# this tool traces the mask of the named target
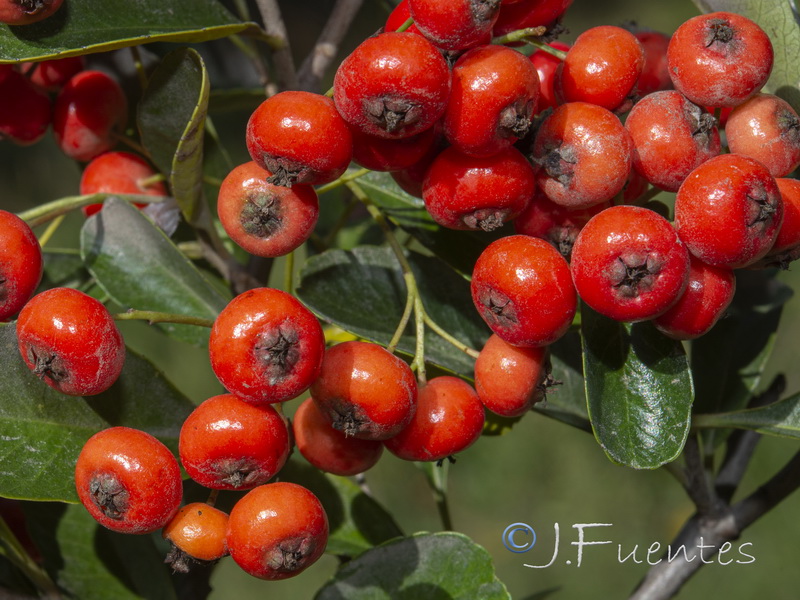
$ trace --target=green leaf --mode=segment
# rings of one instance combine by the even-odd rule
[[[759,433],[791,438],[800,439],[800,394],[796,394],[782,400],[762,407],[725,413],[694,415],[693,427],[704,428],[734,428],[754,430]]]
[[[190,261],[176,248],[174,244],[139,211],[127,203],[111,197],[101,211],[87,220],[81,232],[81,254],[87,267],[99,284],[114,301],[124,307],[214,319],[229,300],[210,284]],[[163,324],[164,330],[178,339],[198,345],[207,343],[209,332],[206,328],[187,325]]]
[[[47,503],[24,503],[26,518],[32,538],[43,554],[45,567],[55,582],[73,598],[84,600],[131,600],[143,598],[150,600],[172,600],[176,599],[168,570],[163,563],[164,556],[150,535],[125,535],[111,532],[98,525],[82,506]]]
[[[587,408],[585,385],[582,370],[582,352],[580,334],[571,331],[550,346],[551,354],[550,358],[552,365],[552,376],[559,384],[549,388],[545,401],[535,404],[534,410],[559,421],[588,432],[592,431]]]
[[[19,499],[40,500],[77,501],[73,480],[75,461],[85,441],[96,432],[111,426],[124,425],[145,430],[159,438],[175,451],[181,423],[194,407],[148,360],[128,350],[124,369],[118,381],[106,392],[87,398],[65,396],[40,381],[25,365],[18,351],[14,325],[0,325],[0,458],[4,466],[0,473],[0,496]]]
[[[384,345],[388,344],[401,318],[406,302],[406,287],[398,261],[389,247],[361,246],[351,251],[331,250],[309,259],[302,269],[300,286],[296,290],[298,298],[320,317],[362,338]],[[458,339],[474,348],[481,348],[490,332],[472,304],[468,282],[438,259],[409,252],[408,258],[417,281],[420,294],[426,310],[433,320]],[[451,372],[471,377],[474,369],[474,360],[426,328],[425,341],[425,359]],[[409,356],[415,353],[415,337],[410,323],[397,347]]]
[[[208,110],[210,84],[203,61],[198,52],[190,48],[181,48],[167,55],[152,74],[138,107],[137,119],[142,141],[160,171],[168,176],[170,187],[186,220],[191,223],[196,223],[201,206],[203,183],[203,142],[205,121]]]
[[[736,272],[737,290],[733,301],[725,317],[719,321],[711,331],[692,342],[691,361],[696,393],[695,412],[702,413],[729,412],[744,408],[761,381],[762,375],[773,350],[784,304],[793,295],[791,289],[764,271],[740,271]]]
[[[25,26],[0,25],[0,62],[39,60],[108,51],[120,48],[155,42],[175,42],[188,43],[201,42],[245,32],[265,37],[255,23],[241,23],[216,0],[193,0],[189,11],[184,0],[77,0],[68,0],[53,16],[38,23]]]
[[[457,231],[439,226],[429,215],[422,200],[406,193],[391,177],[389,173],[372,172],[356,180],[358,185],[366,191],[372,201],[397,225],[415,237],[418,241],[441,259],[461,273],[470,274],[478,257],[488,244],[498,238],[511,232],[509,227],[490,233],[474,231]]]
[[[613,462],[639,469],[653,469],[673,460],[680,454],[688,434],[693,393],[692,381],[687,359],[681,343],[663,336],[649,323],[622,324],[602,316],[582,304],[582,330],[584,349],[584,374],[589,413],[595,436]]]
[[[763,0],[695,0],[695,4],[704,12],[725,11],[737,13],[755,21],[770,37],[774,50],[774,65],[769,79],[763,90],[777,95],[791,104],[795,111],[800,111],[800,91],[797,86],[800,81],[800,61],[796,60],[800,52],[800,24],[793,8],[794,3],[787,0],[783,1],[764,2]]]
[[[487,551],[462,534],[448,532],[431,534],[424,533],[392,541],[368,551],[340,568],[332,581],[320,589],[314,600],[418,600],[424,598],[446,598],[450,600],[510,600],[510,594],[495,575],[491,557]]]
[[[389,513],[371,497],[364,493],[354,482],[347,478],[323,473],[307,464],[293,459],[288,462],[281,471],[280,479],[302,484],[316,494],[322,503],[328,516],[330,532],[326,552],[331,554],[354,557],[379,544],[403,534]]]

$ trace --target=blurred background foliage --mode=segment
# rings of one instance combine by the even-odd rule
[[[532,412],[504,436],[484,438],[460,456],[450,470],[450,500],[455,528],[485,547],[494,558],[498,576],[520,600],[538,591],[557,588],[554,598],[625,598],[648,568],[646,564],[618,563],[617,544],[621,544],[623,557],[639,545],[638,559],[643,559],[647,548],[656,541],[665,546],[690,514],[693,506],[667,471],[640,472],[612,465],[591,436]],[[797,598],[796,556],[800,534],[800,498],[796,494],[745,532],[738,544],[752,542],[747,552],[757,558],[753,564],[706,565],[678,597],[685,600],[704,598],[750,599],[759,596],[777,600]],[[49,136],[35,146],[23,148],[0,142],[0,207],[14,212],[77,192],[81,166],[62,156]],[[405,533],[440,530],[436,509],[422,472],[388,454],[366,477],[374,496],[391,511]],[[211,372],[206,350],[177,342],[140,323],[129,322],[120,324],[130,346],[149,355],[181,390],[197,403],[223,390]],[[699,10],[688,0],[644,3],[637,0],[575,0],[564,21],[568,43],[589,26],[634,21],[645,27],[669,33]],[[337,560],[327,555],[299,578],[266,584],[245,574],[228,559],[221,562],[212,578],[212,600],[309,598],[334,571]],[[333,0],[281,1],[295,58],[299,63],[309,51],[333,5]],[[198,46],[208,65],[214,90],[236,87],[258,87],[256,73],[228,40]],[[789,393],[800,390],[800,373],[796,367],[800,334],[800,300],[796,296],[786,306],[775,352],[762,388],[779,372],[787,375]],[[740,494],[749,494],[796,450],[793,441],[770,438],[762,440]],[[211,114],[235,165],[248,160],[244,143],[244,129],[251,107]],[[365,0],[361,13],[341,50],[341,58],[381,26],[394,4],[387,0]],[[500,536],[507,525],[520,521],[532,525],[540,537],[537,546],[527,554],[513,554],[503,547]],[[122,51],[110,56],[90,56],[91,65],[113,69],[135,95],[136,83],[128,52]],[[587,539],[613,540],[614,544],[585,548],[583,566],[576,567],[573,523],[610,523],[614,526],[588,531]],[[79,213],[70,215],[49,246],[75,249],[83,218]],[[523,563],[547,564],[553,552],[553,523],[560,523],[561,554],[549,569],[528,569]],[[778,276],[793,288],[800,283],[797,267]],[[145,51],[161,55],[171,47],[154,45]],[[274,281],[281,281],[280,263],[273,270]],[[300,401],[286,405],[290,415]]]

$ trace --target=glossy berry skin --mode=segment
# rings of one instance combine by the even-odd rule
[[[464,50],[485,42],[487,36],[491,34],[492,28],[497,20],[500,7],[500,0],[455,0],[448,2],[437,0],[408,0],[410,13],[419,32],[439,48],[451,51]]]
[[[493,332],[510,344],[526,347],[546,346],[560,338],[568,329],[576,311],[577,297],[567,262],[550,244],[540,239],[522,235],[512,235],[492,242],[480,255],[473,270],[471,285],[471,293],[476,309]]]
[[[552,245],[565,259],[570,260],[575,239],[582,228],[593,216],[608,207],[610,203],[601,203],[585,209],[570,210],[551,201],[537,188],[527,207],[513,222],[516,233],[543,239]]]
[[[103,430],[93,435],[82,448],[75,466],[75,486],[80,501],[94,519],[106,528],[120,533],[143,534],[155,531],[166,525],[178,510],[182,496],[182,481],[178,462],[167,447],[153,436],[143,431],[126,427],[119,426]]]
[[[281,402],[292,399],[301,394],[318,377],[325,348],[324,334],[317,318],[294,297],[277,289],[267,288],[255,288],[235,297],[219,314],[212,328],[209,341],[209,352],[212,369],[224,387],[244,400],[255,404]]]
[[[633,322],[650,319],[663,313],[676,302],[687,286],[690,265],[688,251],[669,222],[655,212],[637,206],[623,205],[609,208],[592,218],[581,231],[574,244],[571,265],[575,286],[582,300],[599,313],[617,321]]]
[[[2,0],[0,3],[0,23],[8,24],[12,26],[27,25],[41,21],[53,15],[60,7],[64,0]]]
[[[643,97],[653,92],[671,89],[673,85],[669,73],[667,57],[670,36],[658,31],[641,30],[632,32],[644,50],[645,56],[644,64],[636,86],[639,96]]]
[[[777,178],[776,181],[781,195],[783,210],[783,219],[774,243],[765,257],[753,264],[753,268],[777,268],[788,269],[790,263],[800,258],[800,181],[792,178]]]
[[[692,256],[688,286],[675,305],[653,320],[654,325],[664,334],[674,339],[685,340],[696,339],[709,331],[724,314],[733,299],[736,287],[735,277],[731,269],[710,266]]]
[[[340,117],[332,100],[319,94],[301,91],[283,91],[267,99],[253,112],[248,121],[245,138],[248,150],[253,160],[262,168],[270,172],[268,182],[275,185],[290,187],[297,183],[315,185],[327,183],[336,179],[346,171],[352,157],[352,140],[345,121]]]
[[[121,373],[125,359],[125,344],[113,318],[103,304],[90,296],[71,288],[52,288],[34,296],[21,310],[17,322],[17,334],[19,350],[26,365],[48,385],[62,393],[74,396],[89,396],[99,394],[113,385]]]
[[[396,171],[408,168],[422,160],[436,143],[440,134],[437,127],[433,127],[411,137],[396,139],[390,139],[366,134],[354,128],[352,132],[353,140],[353,161],[363,167],[375,171]]]
[[[774,177],[784,177],[791,173],[800,163],[800,118],[788,102],[771,94],[758,93],[744,103],[734,108],[730,114],[725,128],[726,138],[731,152],[748,156],[757,160],[766,166]]]
[[[419,389],[417,410],[411,423],[397,435],[383,442],[387,449],[401,459],[413,461],[439,461],[466,449],[478,440],[483,429],[485,418],[484,408],[474,388],[459,378],[450,376],[440,376],[430,380]]]
[[[766,33],[755,23],[746,17],[728,12],[713,12],[691,18],[678,27],[671,38],[667,53],[669,70],[675,88],[697,105],[715,107],[735,106],[742,103],[761,89],[766,82],[772,70],[774,54],[772,45]]]
[[[366,440],[346,435],[333,428],[327,417],[321,412],[312,398],[307,398],[298,408],[292,420],[292,427],[295,444],[301,455],[316,468],[329,473],[342,476],[352,476],[368,470],[378,462],[383,450],[383,445],[380,441]]]
[[[493,36],[501,36],[519,29],[543,26],[549,28],[560,19],[572,3],[572,0],[522,0],[512,3],[502,2],[498,18],[493,31]]]
[[[450,89],[450,71],[444,58],[436,48],[422,36],[407,32],[387,32],[365,39],[340,65],[334,77],[334,100],[338,111],[349,124],[367,134],[388,138],[409,137],[432,127],[444,113]]]
[[[441,225],[452,229],[492,231],[516,217],[527,205],[535,189],[535,174],[527,160],[516,148],[510,147],[489,157],[477,158],[466,155],[453,146],[441,152],[431,165],[424,180],[422,194],[426,208],[434,220]]]
[[[409,5],[409,0],[402,0],[392,11],[387,19],[384,28],[385,31],[390,32],[395,32],[411,17]],[[420,34],[419,30],[413,22],[406,31]]]
[[[56,92],[62,88],[71,78],[85,68],[85,60],[83,56],[74,56],[61,59],[48,60],[35,63],[23,63],[22,72],[29,76],[31,82],[35,85],[49,92]]]
[[[311,236],[319,216],[319,205],[317,193],[311,185],[294,184],[291,188],[268,183],[270,173],[251,160],[233,169],[224,179],[220,187],[217,202],[217,211],[221,224],[230,238],[238,245],[251,254],[264,257],[275,257],[287,254],[300,246]]]
[[[245,490],[265,483],[281,470],[287,459],[290,447],[287,426],[283,419],[271,405],[252,405],[237,398],[232,394],[223,394],[207,399],[195,408],[182,425],[179,440],[179,454],[182,465],[191,478],[199,484],[212,489]]]
[[[247,573],[258,578],[268,580],[280,580],[296,576],[320,558],[327,544],[328,534],[328,521],[326,513],[318,498],[306,488],[290,482],[276,482],[257,487],[249,492],[235,504],[230,513],[228,525],[227,543],[231,557]]]
[[[43,260],[40,245],[31,228],[21,219],[12,213],[0,209],[0,239],[4,240],[0,246],[0,321],[4,321],[17,314],[33,295],[41,280],[43,272]]]
[[[691,253],[706,263],[719,267],[738,268],[750,265],[765,255],[773,245],[783,218],[783,205],[777,184],[766,167],[754,159],[734,154],[723,154],[702,164],[689,175],[678,191],[675,202],[675,227]]]
[[[557,97],[563,102],[588,102],[613,111],[625,112],[630,108],[635,86],[644,65],[644,51],[635,36],[627,30],[614,26],[604,25],[591,28],[580,34],[568,52],[564,61],[557,69],[555,79],[555,89]]]
[[[555,83],[555,73],[559,66],[563,60],[544,50],[538,50],[530,55],[530,60],[536,69],[539,80],[539,84],[540,91],[536,108],[533,114],[538,114],[550,107],[554,109],[561,103],[557,99],[554,87]],[[565,52],[571,49],[569,45],[559,41],[553,41],[547,45]]]
[[[475,387],[481,401],[486,408],[496,414],[506,417],[518,417],[529,411],[535,403],[544,399],[546,391],[545,383],[550,369],[547,347],[524,348],[511,345],[493,333],[484,345],[475,363]]]
[[[571,209],[586,208],[609,200],[622,190],[630,174],[633,150],[633,144],[630,136],[616,116],[608,110],[596,105],[583,102],[574,102],[559,106],[541,125],[534,141],[533,160],[542,167],[537,174],[537,183],[551,201]]]
[[[123,129],[127,118],[127,100],[119,84],[108,75],[100,71],[85,70],[72,77],[57,96],[54,107],[53,128],[57,144],[68,157],[80,161],[87,161],[111,149],[116,143],[114,137],[115,133]]]
[[[475,48],[461,55],[452,68],[452,87],[443,123],[445,136],[452,145],[466,154],[477,156],[490,156],[509,147],[528,131],[539,94],[538,75],[534,66],[528,58],[515,50],[502,46],[488,45]]]
[[[0,77],[0,140],[8,139],[18,145],[25,146],[30,145],[40,140],[45,134],[51,122],[52,116],[52,106],[49,97],[41,90],[37,88],[23,75],[16,71],[10,70],[4,77]]]
[[[405,169],[390,172],[390,174],[396,183],[407,193],[418,198],[422,198],[424,180],[431,165],[441,152],[448,146],[445,139],[441,135],[437,135],[435,142],[421,159],[412,165]]]
[[[721,149],[720,137],[714,117],[676,91],[668,90],[653,93],[641,99],[633,108],[626,119],[625,126],[633,142],[633,168],[652,184],[662,189],[673,192],[677,191],[683,181],[697,166],[719,154]]]
[[[172,549],[168,554],[165,562],[171,566],[174,572],[189,573],[192,561],[215,561],[228,554],[227,543],[228,514],[204,502],[194,502],[181,507],[177,513],[162,530],[162,537],[172,543]]]
[[[337,344],[327,350],[319,377],[311,386],[311,394],[319,409],[327,418],[333,427],[346,435],[368,440],[385,440],[399,433],[412,419],[416,408],[417,394],[417,384],[411,369],[406,363],[377,344],[358,341],[350,341]]]
[[[79,188],[80,194],[109,193],[150,195],[151,196],[165,196],[169,194],[164,182],[158,181],[149,183],[145,181],[156,175],[155,170],[145,159],[132,153],[119,151],[103,153],[90,161],[87,165],[82,174]],[[98,203],[82,207],[83,214],[88,217],[99,211],[102,207],[102,203]],[[143,207],[143,203],[136,206]]]

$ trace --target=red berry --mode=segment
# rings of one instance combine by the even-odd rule
[[[266,180],[271,184],[289,187],[297,183],[315,185],[327,183],[336,179],[345,172],[352,158],[352,141],[349,129],[338,113],[332,100],[322,95],[301,91],[284,91],[265,100],[252,114],[247,124],[246,137],[247,148],[253,160],[261,167],[271,173]]]
[[[415,461],[439,461],[464,450],[478,440],[483,429],[485,418],[484,408],[475,390],[468,384],[459,378],[450,376],[441,376],[430,380],[419,389],[417,409],[413,419],[399,434],[383,442],[387,449],[401,459]]]
[[[61,5],[64,0],[2,0],[0,3],[0,23],[8,24],[12,26],[27,25],[46,19],[55,13]]]
[[[75,75],[85,68],[85,60],[83,56],[73,56],[65,58],[50,60],[34,63],[24,63],[22,71],[27,75],[30,70],[30,78],[31,82],[45,90],[51,92],[55,92],[59,90]]]
[[[533,149],[533,159],[542,166],[537,175],[537,184],[553,202],[572,209],[584,208],[610,200],[622,190],[630,174],[633,148],[630,136],[618,118],[611,112],[599,106],[584,102],[576,102],[561,105],[541,124],[536,136]]]
[[[390,32],[395,32],[411,17],[409,5],[409,0],[402,0],[392,11],[387,19],[384,28],[385,31]],[[416,26],[412,23],[410,27],[405,31],[416,33],[420,33]]]
[[[645,96],[653,92],[671,89],[673,85],[669,73],[667,57],[670,36],[657,31],[641,30],[632,32],[641,45],[645,54],[645,59],[641,74],[636,85],[639,96]]]
[[[10,71],[0,81],[0,140],[7,139],[19,145],[26,146],[39,141],[44,135],[51,122],[52,112],[51,102],[48,96],[41,90],[37,88],[23,75],[16,71]]]
[[[496,335],[492,335],[485,344],[475,362],[475,388],[482,403],[488,410],[505,417],[514,417],[521,416],[532,408],[535,403],[544,399],[546,391],[546,383],[550,370],[547,347],[523,348],[509,344]]]
[[[182,483],[180,470],[177,461],[168,448],[154,437],[146,432],[126,427],[113,427],[94,434],[83,447],[77,459],[75,470],[75,484],[79,499],[94,519],[107,528],[120,533],[143,534],[158,530],[168,523],[178,509],[182,496]]]
[[[327,417],[321,412],[312,398],[308,398],[298,408],[294,415],[292,425],[295,443],[302,456],[315,467],[323,471],[342,476],[356,475],[369,469],[377,463],[384,447],[380,441],[366,440],[346,435],[333,428]]]
[[[800,163],[800,118],[788,102],[774,95],[759,93],[731,111],[725,129],[726,137],[731,152],[748,156],[757,160],[766,166],[774,177],[784,177],[793,171]]]
[[[498,37],[519,29],[543,26],[549,28],[561,18],[571,4],[573,0],[521,0],[510,3],[506,0],[502,4],[493,34]]]
[[[119,83],[101,71],[86,70],[79,73],[70,79],[57,96],[54,109],[53,126],[56,142],[64,153],[71,158],[81,161],[87,161],[111,149],[115,144],[115,134],[124,127],[127,117],[127,101]]]
[[[797,258],[798,248],[800,248],[800,180],[789,178],[777,178],[776,182],[781,194],[784,217],[775,241],[765,258],[774,265],[786,267],[787,263]]]
[[[176,572],[188,573],[192,562],[205,561],[214,561],[228,554],[227,542],[228,514],[204,502],[195,502],[183,506],[164,528],[161,536],[170,542],[172,547],[165,561]]]
[[[98,394],[108,389],[119,377],[125,361],[125,344],[113,318],[103,304],[90,296],[72,288],[52,288],[33,297],[20,312],[17,323],[17,333],[19,350],[27,366],[49,386],[67,395],[86,396]]]
[[[652,318],[664,312],[677,301],[687,285],[690,264],[687,250],[670,223],[658,214],[642,207],[625,205],[608,208],[592,218],[581,231],[574,244],[571,265],[575,286],[581,298],[598,313],[619,321],[639,321]]]
[[[352,131],[353,141],[353,161],[365,168],[375,171],[395,171],[409,168],[424,158],[435,145],[440,134],[435,126],[413,136],[397,139],[389,139],[364,133],[354,127]]]
[[[225,178],[219,190],[217,205],[218,216],[225,231],[235,243],[251,254],[264,257],[273,257],[285,255],[302,245],[311,235],[319,217],[319,204],[316,191],[310,185],[296,184],[290,188],[268,183],[270,173],[251,161],[234,168]]]
[[[556,72],[555,83],[556,95],[564,102],[587,102],[601,106],[609,110],[624,112],[630,108],[635,85],[642,71],[645,56],[644,51],[635,36],[628,31],[619,27],[605,25],[591,28],[579,35]]]
[[[680,185],[692,170],[707,160],[719,154],[721,147],[720,137],[714,117],[676,91],[667,90],[653,93],[640,100],[633,108],[626,119],[625,126],[633,142],[633,168],[652,184],[668,191],[677,191]]]
[[[0,321],[4,321],[17,314],[33,295],[41,280],[43,272],[43,261],[41,249],[37,239],[30,227],[21,219],[12,213],[0,209],[0,237],[3,241],[0,245]]]
[[[654,319],[653,323],[658,329],[671,338],[683,340],[694,339],[707,333],[722,316],[734,297],[736,283],[733,271],[729,269],[710,266],[692,256],[688,286],[675,305]]]
[[[428,169],[423,185],[422,194],[427,210],[436,222],[443,226],[454,229],[491,231],[516,217],[527,205],[535,189],[535,177],[533,169],[523,155],[516,148],[510,147],[486,158],[476,158],[467,155],[451,146],[439,154]]]
[[[328,518],[322,505],[314,494],[302,486],[287,482],[277,482],[255,488],[238,501],[231,511],[228,524],[227,542],[231,557],[248,574],[266,580],[282,580],[297,575],[319,559],[326,547],[328,536]]]
[[[501,0],[453,0],[445,3],[440,0],[408,0],[410,12],[418,31],[438,47],[447,50],[461,50],[485,43],[497,19]]]
[[[568,329],[576,312],[577,298],[568,263],[551,245],[540,239],[522,235],[514,235],[502,238],[492,243],[482,252],[474,267],[471,284],[471,294],[476,308],[493,332],[510,344],[527,347],[548,345],[560,338]]]
[[[209,351],[212,369],[224,387],[244,400],[255,404],[281,402],[295,398],[308,388],[318,376],[325,347],[324,335],[317,318],[294,297],[277,289],[267,288],[255,288],[237,296],[220,312],[212,328],[209,341]]]
[[[715,266],[737,268],[750,265],[765,255],[773,245],[783,218],[783,207],[778,186],[766,167],[754,159],[735,154],[724,154],[709,160],[698,167],[688,176],[678,191],[675,202],[675,225],[681,238],[691,253],[704,262]]]
[[[377,344],[357,341],[338,343],[326,351],[319,377],[311,386],[311,394],[321,412],[325,414],[332,426],[346,435],[368,440],[385,440],[397,434],[411,421],[416,407],[417,387],[413,373],[407,364]]]
[[[768,36],[758,25],[746,17],[728,12],[713,12],[691,18],[678,27],[670,41],[668,49],[669,71],[676,89],[696,104],[703,106],[718,107],[737,106],[760,90],[769,77],[773,64],[773,48]]]
[[[128,152],[106,152],[91,160],[87,165],[82,174],[80,184],[80,194],[110,193],[147,195],[156,196],[168,196],[168,191],[163,181],[151,181],[156,174],[152,166],[142,157]],[[83,214],[88,217],[102,209],[101,202],[83,207]],[[136,204],[141,208],[144,204]]]
[[[340,65],[334,79],[334,98],[338,111],[347,122],[367,134],[389,138],[409,137],[430,128],[444,114],[450,89],[450,71],[441,53],[422,36],[407,32],[400,33],[388,32],[364,40]]]
[[[271,405],[251,405],[230,394],[223,394],[207,399],[194,409],[182,425],[179,440],[179,453],[182,465],[191,478],[202,486],[214,489],[241,490],[249,489],[268,482],[285,464],[290,448],[287,426],[283,419]]]
[[[536,70],[538,75],[540,86],[540,92],[536,108],[534,113],[538,114],[550,107],[554,109],[560,104],[556,97],[554,86],[555,73],[558,67],[563,61],[559,58],[548,52],[543,50],[538,50],[531,55],[530,59]],[[569,45],[559,41],[554,41],[547,45],[558,50],[567,51],[571,48]]]
[[[477,156],[489,156],[507,148],[528,132],[539,93],[538,73],[529,59],[519,52],[503,46],[488,45],[474,48],[461,56],[453,67],[452,88],[444,118],[444,132],[449,142],[466,154]]]

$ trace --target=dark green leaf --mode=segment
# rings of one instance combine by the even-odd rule
[[[216,0],[193,0],[189,11],[184,0],[138,0],[134,2],[127,0],[67,0],[53,16],[38,23],[25,26],[0,25],[0,61],[37,60],[108,51],[119,48],[160,41],[179,42],[201,42],[243,32],[258,34],[259,28],[253,23],[241,23]]]
[[[384,345],[388,344],[401,318],[406,301],[406,287],[397,259],[388,247],[361,246],[351,251],[332,250],[308,259],[301,272],[301,282],[296,294],[308,307],[322,318],[358,336]],[[469,285],[462,277],[437,259],[410,252],[408,258],[414,272],[425,308],[433,320],[458,339],[474,348],[481,348],[490,332],[472,304]],[[431,331],[426,329],[425,342],[426,360],[451,372],[471,377],[474,369],[474,360]],[[410,324],[397,347],[403,352],[413,356],[415,348],[413,329]]]
[[[302,484],[316,494],[325,508],[329,521],[330,533],[326,552],[343,556],[356,556],[376,545],[403,534],[389,513],[371,497],[367,495],[350,479],[323,473],[307,464],[296,460],[290,460],[281,472],[280,479]]]
[[[560,383],[549,388],[545,401],[535,404],[534,410],[555,419],[588,432],[592,431],[587,410],[586,393],[582,370],[582,351],[580,337],[577,332],[572,331],[550,346],[553,379]]]
[[[436,224],[426,210],[423,201],[403,191],[388,173],[372,172],[356,180],[358,184],[366,191],[373,202],[385,212],[392,221],[415,237],[418,241],[444,261],[460,272],[471,274],[475,261],[486,246],[494,240],[511,232],[508,227],[491,233],[472,231],[457,231],[442,227]]]
[[[112,198],[106,202],[103,210],[87,220],[81,232],[81,254],[87,267],[100,285],[117,304],[124,307],[214,319],[228,301],[216,288],[209,283],[189,260],[185,258],[172,242],[139,211],[126,203]],[[209,332],[207,328],[185,325],[165,324],[164,330],[182,340],[196,344],[207,343]]]
[[[205,120],[207,114],[210,85],[202,58],[196,51],[190,48],[180,48],[166,56],[151,76],[138,107],[137,118],[142,141],[161,172],[167,174],[172,192],[187,221],[194,223],[201,208],[203,177],[203,140]]]
[[[695,412],[708,413],[729,412],[744,408],[761,381],[762,375],[773,349],[784,304],[792,295],[792,290],[764,271],[741,271],[737,272],[737,290],[733,301],[725,317],[719,321],[711,331],[692,342],[692,368],[696,393]]]
[[[25,503],[24,507],[32,538],[43,554],[46,569],[57,584],[74,598],[85,600],[131,600],[145,598],[149,600],[174,600],[176,596],[171,585],[169,572],[163,563],[164,556],[150,535],[126,535],[114,533],[99,526],[82,506],[50,503]]]
[[[584,304],[582,308],[582,330],[584,350],[584,377],[590,418],[595,435],[612,461],[635,468],[653,469],[673,460],[680,454],[690,429],[690,414],[693,397],[692,381],[687,359],[681,344],[662,335],[649,323],[623,324],[599,315]]]
[[[106,392],[89,398],[71,397],[58,393],[36,377],[25,365],[18,351],[14,325],[1,325],[0,331],[0,461],[4,466],[0,473],[0,496],[34,500],[76,501],[73,479],[75,461],[85,441],[96,432],[111,426],[124,425],[145,430],[159,438],[175,451],[181,424],[194,406],[147,360],[128,350],[124,369],[118,381]]]
[[[419,534],[390,542],[368,551],[341,567],[332,581],[322,588],[314,598],[318,600],[413,600],[441,598],[451,600],[509,600],[510,596],[504,585],[495,576],[491,556],[481,547],[462,534],[447,532],[431,534]]]
[[[765,31],[772,41],[775,54],[773,70],[764,91],[776,94],[791,104],[796,111],[800,111],[800,91],[797,86],[800,81],[800,61],[796,60],[800,52],[800,27],[794,7],[795,3],[788,0],[767,2],[760,0],[695,0],[695,4],[704,12],[724,11],[733,12],[747,17],[754,21]]]
[[[725,413],[694,415],[693,426],[703,428],[735,428],[755,430],[760,433],[793,438],[800,438],[800,393],[763,407]]]
[[[218,113],[232,111],[238,111],[253,112],[265,99],[265,92],[263,87],[256,88],[244,88],[232,89],[212,90],[209,99],[209,112],[214,113]]]

